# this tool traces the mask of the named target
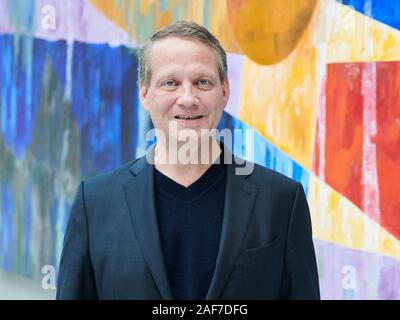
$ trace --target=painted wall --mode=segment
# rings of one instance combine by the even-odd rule
[[[387,0],[297,0],[86,0],[0,0],[0,268],[35,279],[42,278],[41,270],[44,265],[58,265],[64,233],[73,196],[81,178],[108,170],[143,154],[146,147],[145,134],[152,126],[148,115],[140,106],[137,96],[137,46],[157,29],[174,21],[185,19],[204,24],[220,39],[227,52],[232,96],[219,128],[252,128],[256,130],[255,161],[302,182],[307,192],[312,216],[314,239],[319,267],[322,297],[330,299],[400,299],[400,99],[396,93],[400,90],[400,2]],[[246,147],[236,142],[238,153]]]

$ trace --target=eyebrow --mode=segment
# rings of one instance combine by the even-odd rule
[[[198,72],[200,73],[195,73],[193,76],[194,79],[203,78],[208,78],[212,80],[214,80],[219,77],[219,74],[218,73],[214,74],[215,73]],[[178,78],[180,77],[178,73],[174,72],[168,73],[170,72],[166,72],[161,74],[160,74],[154,79],[158,82],[159,81],[167,80],[169,78]]]

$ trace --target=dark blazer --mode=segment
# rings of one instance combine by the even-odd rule
[[[83,180],[79,187],[72,208],[64,240],[64,245],[59,268],[57,288],[57,299],[173,299],[167,276],[160,240],[156,217],[153,176],[154,168],[144,156],[112,172]],[[300,184],[276,172],[255,164],[253,172],[247,175],[235,175],[238,163],[227,164],[227,181],[224,214],[220,246],[213,278],[205,299],[320,299],[317,265],[313,245],[310,216],[305,194]],[[155,152],[153,147],[149,152]]]

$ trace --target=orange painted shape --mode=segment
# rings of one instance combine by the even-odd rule
[[[286,58],[296,47],[300,40],[310,21],[317,4],[317,0],[297,0],[294,4],[294,0],[227,0],[230,24],[239,46],[245,55],[246,55],[255,62],[262,65],[269,65],[277,63]]]
[[[90,0],[93,5],[100,11],[109,19],[124,30],[128,32],[128,27],[126,23],[125,19],[122,14],[125,10],[125,0],[121,1],[121,7],[119,7],[116,1],[104,0]]]

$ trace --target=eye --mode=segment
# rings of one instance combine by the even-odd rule
[[[163,82],[162,85],[163,87],[168,88],[174,88],[176,84],[177,83],[173,80],[167,80]]]
[[[197,81],[198,85],[199,85],[203,87],[207,87],[211,85],[211,82],[209,80],[205,79],[200,79],[199,81],[198,79],[198,83]]]

